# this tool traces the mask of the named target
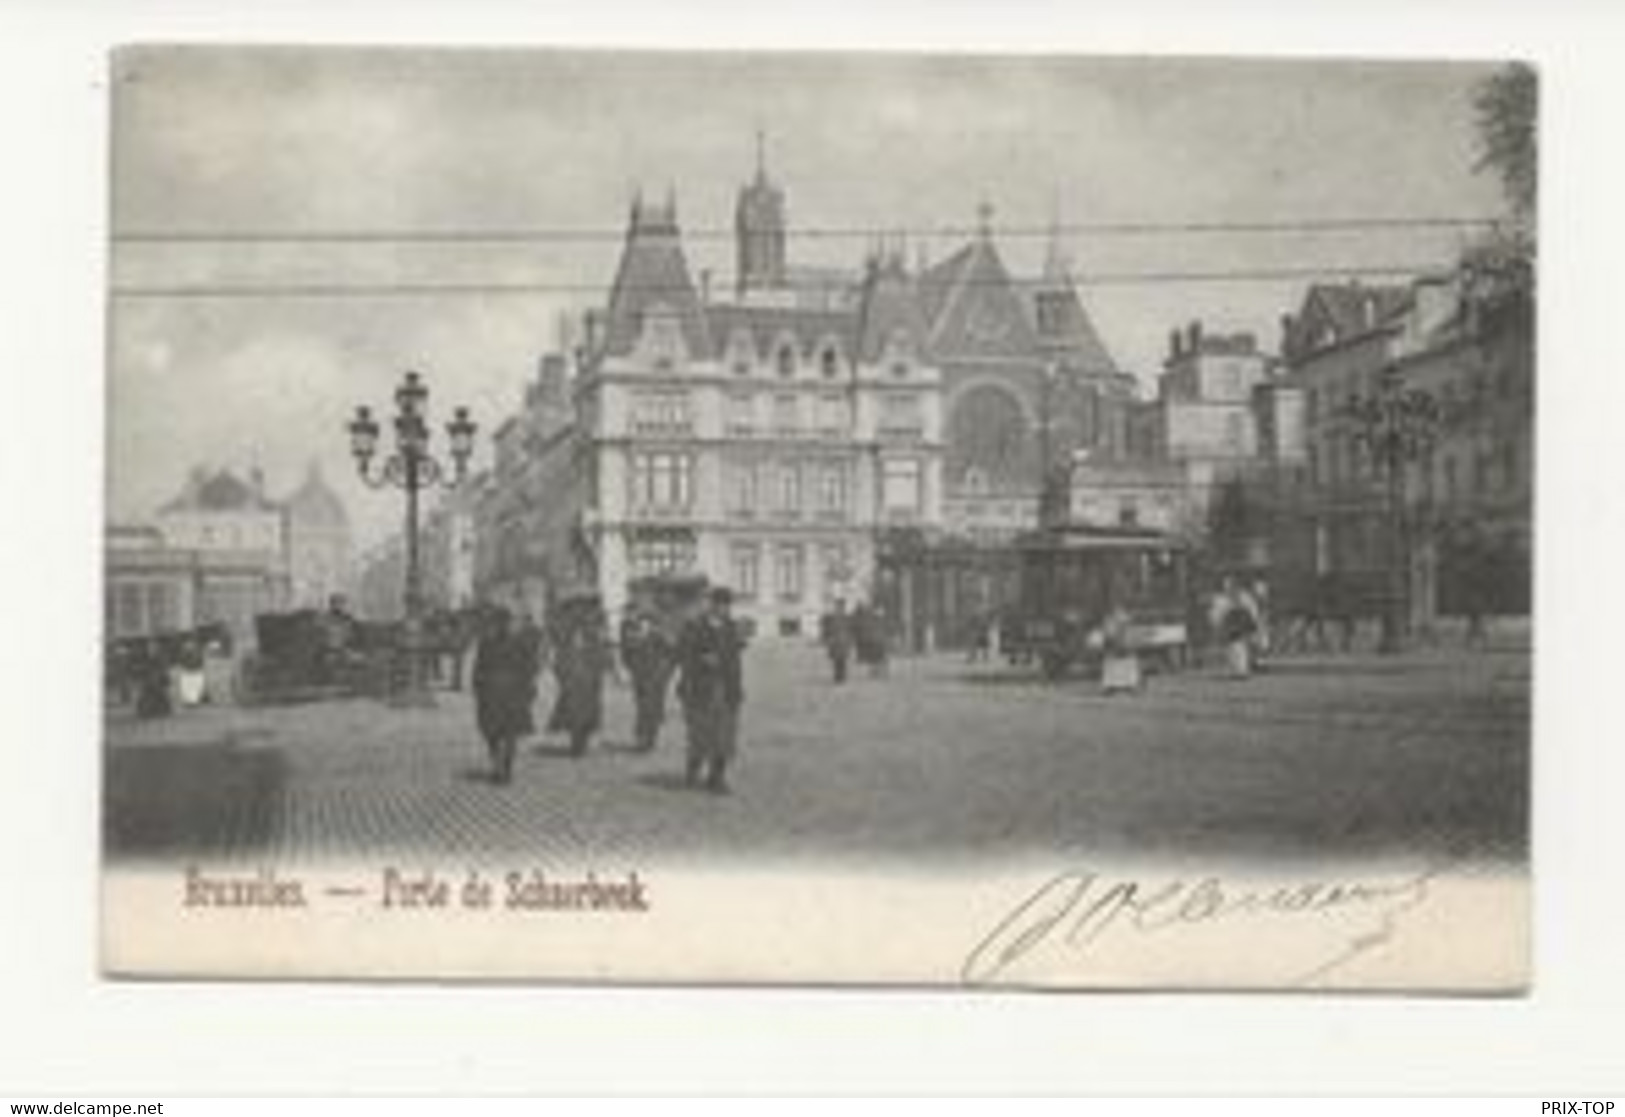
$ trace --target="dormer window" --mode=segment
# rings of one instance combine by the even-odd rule
[[[835,379],[839,373],[839,356],[833,345],[824,347],[820,355],[820,365],[822,374],[825,379]]]
[[[662,372],[671,371],[683,356],[684,342],[681,321],[675,312],[664,306],[651,311],[644,320],[642,335],[642,345],[652,366]]]
[[[790,342],[782,342],[777,349],[775,358],[777,374],[781,377],[793,377],[796,369],[796,359],[794,347]]]

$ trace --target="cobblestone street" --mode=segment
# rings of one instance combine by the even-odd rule
[[[1526,651],[1416,651],[1394,659],[1368,655],[1285,659],[1250,681],[1231,681],[1211,669],[1153,679],[1143,695],[1105,697],[1088,681],[1043,684],[1030,672],[943,656],[897,661],[889,679],[858,677],[837,690],[815,647],[753,647],[747,665],[749,700],[733,795],[719,798],[680,787],[681,724],[671,720],[653,755],[630,752],[630,693],[610,685],[607,734],[588,757],[574,761],[546,738],[525,743],[512,787],[490,786],[466,695],[442,693],[436,709],[408,711],[360,700],[262,709],[199,709],[159,722],[138,722],[122,711],[108,716],[107,843],[113,859],[197,856],[299,862],[382,852],[445,861],[517,854],[544,861],[770,858],[959,860],[1038,853],[1313,857],[1396,852],[1523,857],[1527,832],[1529,677]],[[537,717],[544,718],[552,690],[544,684]]]

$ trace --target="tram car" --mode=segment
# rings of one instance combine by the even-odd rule
[[[1190,647],[1191,588],[1189,550],[1184,542],[1165,533],[1133,528],[1112,529],[1063,524],[1030,533],[1018,540],[1019,588],[1015,614],[1003,637],[1004,654],[1013,662],[1036,662],[1050,679],[1060,678],[1076,667],[1098,672],[1104,648],[1106,618],[1120,607],[1128,618],[1125,640],[1129,649],[1153,666],[1172,670],[1186,663]]]

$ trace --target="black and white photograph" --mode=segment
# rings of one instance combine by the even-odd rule
[[[507,979],[573,982],[1517,993],[1531,983],[1530,855],[1536,444],[1538,69],[1513,57],[1450,61],[907,52],[211,45],[123,45],[107,59],[110,130],[101,745],[101,968],[112,977]]]

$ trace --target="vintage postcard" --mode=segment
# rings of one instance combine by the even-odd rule
[[[1536,73],[1519,63],[135,45],[112,57],[102,967],[117,976],[1518,992],[1529,985]]]

